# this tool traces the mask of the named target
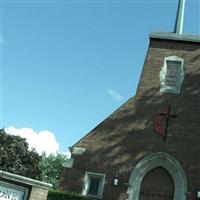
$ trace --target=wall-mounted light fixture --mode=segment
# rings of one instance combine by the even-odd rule
[[[200,190],[198,190],[197,193],[197,198],[200,199]]]
[[[112,183],[114,187],[115,185],[115,187],[119,185],[119,177],[117,173],[115,176],[115,178],[114,176]]]

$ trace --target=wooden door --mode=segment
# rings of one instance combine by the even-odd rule
[[[140,196],[139,200],[173,200],[174,192],[174,184],[172,179],[169,173],[164,169],[160,167],[159,167],[152,170],[146,174],[142,182],[140,192]]]

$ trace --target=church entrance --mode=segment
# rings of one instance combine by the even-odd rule
[[[141,184],[139,200],[173,200],[174,192],[174,183],[171,176],[165,169],[161,167],[156,167],[158,168],[153,169],[145,175],[143,179]]]
[[[186,200],[187,186],[187,180],[184,171],[178,161],[170,155],[164,152],[158,152],[147,156],[138,162],[138,164],[134,167],[129,179],[129,184],[127,191],[127,200]]]

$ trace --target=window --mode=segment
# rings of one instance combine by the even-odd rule
[[[184,78],[184,74],[183,67],[184,60],[178,57],[174,56],[169,56],[171,57],[166,57],[164,60],[164,64],[160,72],[160,81],[161,83],[160,92],[179,93],[180,93],[181,85]]]
[[[91,177],[90,180],[90,185],[88,194],[94,195],[98,196],[98,192],[100,183],[100,178],[95,177]]]
[[[86,172],[84,180],[83,189],[82,195],[83,193],[83,195],[87,195],[93,197],[95,197],[101,199],[103,194],[103,190],[105,179],[105,175],[103,174],[98,173]]]

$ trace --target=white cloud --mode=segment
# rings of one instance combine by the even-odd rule
[[[107,92],[113,100],[118,101],[122,101],[124,99],[123,96],[121,96],[119,92],[115,91],[112,89],[108,89]]]
[[[59,145],[57,141],[56,140],[55,135],[51,132],[47,130],[44,130],[39,132],[35,132],[33,129],[29,128],[22,128],[18,129],[14,127],[10,126],[11,127],[5,128],[5,132],[12,135],[17,135],[26,139],[29,145],[29,148],[35,148],[36,151],[40,154],[45,151],[48,156],[51,153],[55,154],[55,153],[59,151]]]

